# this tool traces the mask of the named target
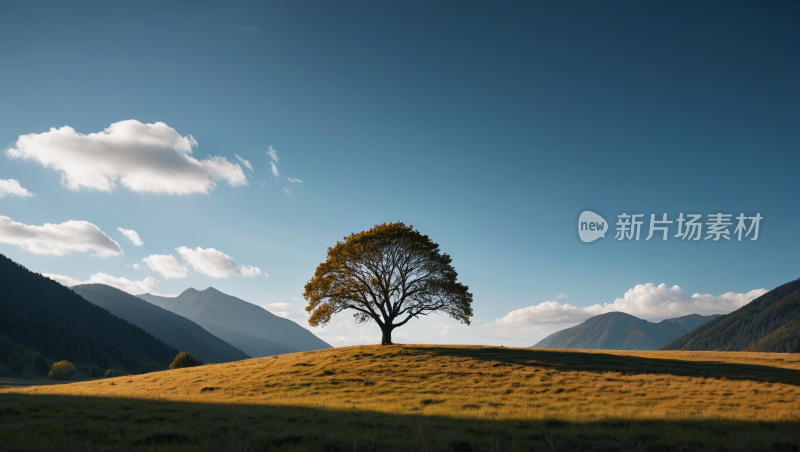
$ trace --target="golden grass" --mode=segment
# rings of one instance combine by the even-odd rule
[[[727,352],[674,352],[576,351],[470,346],[436,346],[398,345],[349,347],[293,354],[64,385],[0,389],[0,410],[4,399],[20,404],[27,400],[55,400],[54,396],[78,396],[86,400],[116,400],[117,405],[132,401],[211,407],[239,406],[246,410],[309,409],[315,412],[396,416],[412,419],[448,419],[460,422],[464,432],[491,421],[548,427],[571,425],[595,426],[592,434],[576,429],[572,433],[617,442],[617,436],[634,434],[603,426],[669,424],[672,432],[654,430],[652,441],[668,441],[658,435],[674,435],[688,425],[712,422],[719,431],[717,441],[738,429],[750,431],[742,444],[762,439],[776,444],[796,444],[800,437],[780,430],[781,425],[800,432],[800,355]],[[552,439],[538,434],[537,440],[545,450],[556,449]],[[560,441],[578,441],[564,432]],[[523,444],[523,434],[508,434]]]
[[[469,418],[556,419],[571,422],[593,421],[612,417],[630,419],[665,419],[800,420],[800,356],[781,354],[693,352],[640,352],[541,350],[464,346],[362,346],[301,353],[74,384],[33,388],[5,389],[3,393],[80,395],[210,403],[284,405],[338,409],[356,409],[390,413],[417,413]]]

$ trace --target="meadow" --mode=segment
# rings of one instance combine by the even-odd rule
[[[551,350],[496,347],[395,345],[339,348],[63,385],[0,389],[0,450],[220,450],[243,451],[269,450],[302,451],[561,451],[584,450],[607,451],[800,451],[800,355],[732,352],[636,352]]]

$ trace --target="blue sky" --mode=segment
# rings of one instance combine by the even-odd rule
[[[28,227],[85,220],[118,244],[123,253],[99,258],[96,251],[34,252],[7,231],[0,252],[35,271],[86,281],[98,273],[140,282],[152,277],[162,295],[212,286],[303,323],[301,292],[329,247],[346,235],[392,220],[411,224],[441,245],[474,295],[475,319],[469,328],[440,315],[413,322],[395,332],[396,341],[528,345],[601,309],[586,307],[623,300],[630,313],[654,320],[674,312],[705,310],[727,312],[766,290],[800,277],[797,194],[800,105],[800,3],[630,2],[352,2],[154,3],[0,3],[0,140],[0,180],[14,180],[34,196],[5,195],[0,200],[0,215]],[[72,127],[79,152],[86,136],[131,119],[142,124],[165,123],[165,136],[195,139],[190,156],[200,162],[219,156],[238,171],[212,174],[206,193],[168,194],[128,188],[117,175],[131,167],[118,161],[107,164],[101,145],[87,165],[65,158],[60,144],[43,139],[51,128]],[[585,208],[601,213],[612,226],[619,213],[668,214],[673,221],[680,212],[762,215],[758,241],[647,241],[617,242],[611,235],[588,246],[577,239],[576,220]],[[379,341],[377,326],[356,326],[344,315],[316,334],[335,345]],[[215,249],[234,259],[239,268],[211,276],[196,269],[177,249]],[[142,261],[151,255],[172,256],[187,276],[166,278]],[[21,135],[36,134],[25,158],[13,156]],[[90,184],[102,167],[114,185],[108,192]],[[36,160],[43,152],[62,157],[62,171]],[[135,230],[145,244],[137,247],[116,228]],[[166,170],[157,176],[162,187],[179,187]],[[71,190],[63,164],[79,183]],[[271,145],[279,161],[266,155]],[[236,155],[253,165],[249,171]]]

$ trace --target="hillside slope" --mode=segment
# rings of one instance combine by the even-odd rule
[[[759,352],[784,353],[800,353],[800,314],[768,335],[756,342],[750,344],[744,351]]]
[[[233,344],[251,356],[269,356],[274,354],[275,344],[282,345],[285,352],[294,351],[306,351],[331,348],[331,346],[294,322],[271,313],[263,308],[209,287],[201,292],[191,287],[175,298],[156,296],[148,294],[138,295],[142,299],[187,318],[198,324],[227,342]],[[270,342],[266,347],[261,341],[247,341],[247,335]],[[227,334],[228,331],[236,332],[236,335]]]
[[[800,419],[795,403],[800,397],[800,358],[787,360],[774,354],[694,352],[608,352],[526,349],[474,346],[380,346],[375,345],[329,349],[174,370],[133,377],[36,389],[37,398],[47,394],[113,397],[199,403],[323,407],[333,410],[359,410],[419,416],[441,415],[484,419],[497,416],[517,419],[522,416],[583,422],[611,417],[625,420],[663,418],[674,420],[688,415],[694,423],[700,419],[736,419],[741,413],[728,407],[732,400],[748,404],[748,419]],[[29,389],[10,389],[0,393],[34,393]]]
[[[0,333],[27,347],[33,348],[51,359],[66,359],[74,362],[93,363],[105,368],[117,364],[132,372],[138,372],[163,368],[173,360],[178,351],[140,328],[112,314],[108,311],[86,300],[68,288],[46,277],[30,271],[0,254]]]
[[[795,280],[770,291],[733,312],[701,326],[663,347],[664,350],[704,350],[735,351],[742,350],[766,337],[788,323],[800,313],[800,280]],[[778,344],[772,344],[773,349],[777,349]]]
[[[115,288],[102,284],[74,285],[72,290],[89,301],[108,310],[113,314],[134,324],[173,347],[182,351],[188,351],[198,358],[207,363],[217,363],[235,361],[243,358],[247,354],[227,343],[188,319]]]
[[[657,350],[673,340],[685,334],[693,328],[717,317],[719,315],[705,316],[694,314],[653,323],[622,312],[612,312],[595,316],[575,326],[555,333],[547,337],[533,346],[535,348],[562,348],[585,349],[624,350]]]

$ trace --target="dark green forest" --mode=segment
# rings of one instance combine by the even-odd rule
[[[89,302],[66,287],[37,273],[32,272],[0,254],[0,333],[17,343],[44,355],[52,360],[68,360],[72,362],[90,363],[105,368],[122,368],[132,373],[140,373],[166,368],[176,355],[178,351],[140,328]]]
[[[749,345],[744,351],[763,352],[794,353],[800,353],[800,315],[797,315],[790,321],[767,336],[756,342]]]
[[[698,327],[685,335],[664,346],[662,350],[684,350],[701,351],[705,350],[728,351],[796,352],[798,348],[798,335],[800,328],[800,279],[783,285],[765,294],[732,313],[718,318]]]

